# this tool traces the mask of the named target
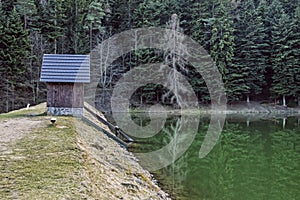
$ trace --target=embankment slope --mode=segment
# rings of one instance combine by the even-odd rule
[[[78,118],[68,117],[58,117],[55,125],[50,124],[50,117],[45,115],[37,115],[45,112],[46,108],[46,104],[41,104],[28,110],[24,109],[5,114],[0,114],[0,199],[57,199],[61,200],[74,199],[97,199],[101,200],[110,199],[169,199],[168,195],[158,187],[149,172],[143,169],[133,155],[125,149],[121,147],[114,141],[94,128],[90,126]],[[87,116],[90,120],[94,120],[98,123],[92,116]],[[104,129],[109,129],[100,123],[99,126],[103,126]]]

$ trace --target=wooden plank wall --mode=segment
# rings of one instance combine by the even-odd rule
[[[47,106],[50,107],[56,107],[79,108],[83,108],[83,103],[84,91],[83,84],[81,83],[47,83]]]

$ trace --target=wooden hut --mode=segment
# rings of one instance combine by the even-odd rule
[[[81,116],[83,113],[84,99],[84,88],[83,83],[90,83],[90,60],[89,55],[76,55],[54,54],[44,54],[43,60],[40,81],[42,82],[46,82],[47,86],[47,100],[48,114],[55,115],[66,115]]]

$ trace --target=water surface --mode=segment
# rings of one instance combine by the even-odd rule
[[[202,116],[200,121],[198,130],[192,144],[184,154],[171,165],[160,170],[153,172],[161,187],[169,193],[173,197],[177,199],[200,199],[270,199],[274,200],[279,199],[300,199],[300,122],[299,118],[295,117],[282,118],[278,117],[257,118],[240,116],[228,116],[221,135],[217,143],[209,154],[203,159],[199,159],[199,150],[207,131],[209,122],[209,117]],[[135,152],[147,152],[159,149],[169,143],[172,138],[176,138],[177,130],[180,129],[180,116],[169,116],[167,122],[161,132],[153,137],[146,139],[137,139],[140,143],[132,150]],[[146,116],[138,114],[131,118],[139,125],[146,126],[150,119]],[[174,153],[178,147],[174,146]]]

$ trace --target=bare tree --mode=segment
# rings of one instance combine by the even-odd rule
[[[177,103],[180,106],[184,104],[184,102],[180,94],[184,92],[185,88],[181,86],[180,75],[176,72],[186,70],[185,68],[186,62],[183,57],[186,52],[186,48],[183,42],[184,37],[177,33],[180,31],[179,20],[177,14],[173,14],[170,20],[167,25],[168,29],[167,29],[165,37],[166,45],[166,50],[164,53],[164,62],[165,66],[170,66],[173,70],[168,74],[167,80],[169,91],[162,96],[162,102],[165,102],[166,98],[170,98],[171,102],[174,107]]]

